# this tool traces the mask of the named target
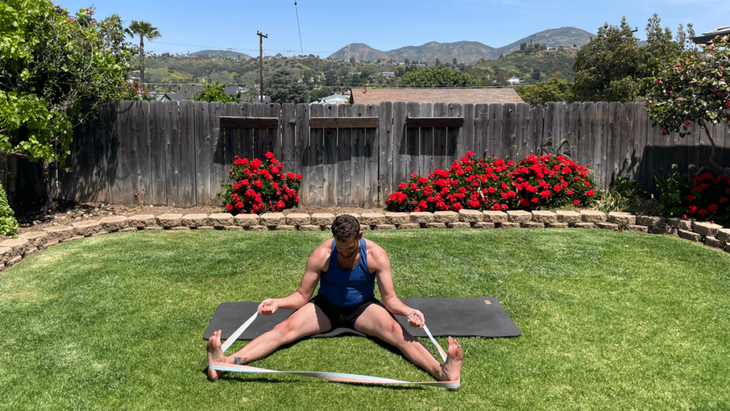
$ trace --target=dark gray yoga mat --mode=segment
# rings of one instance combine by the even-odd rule
[[[464,337],[473,336],[489,338],[510,337],[519,337],[522,333],[495,297],[476,297],[460,298],[456,297],[436,298],[421,298],[415,297],[401,299],[405,304],[424,313],[428,328],[434,336],[443,336]],[[221,338],[225,340],[253,315],[259,304],[258,302],[232,302],[219,304],[202,338],[208,340],[214,331],[221,330]],[[268,331],[287,318],[294,310],[280,309],[270,316],[259,315],[246,331],[238,337],[238,340],[251,340]],[[345,328],[339,328],[328,332],[312,336],[313,338],[343,335],[364,335],[356,331]],[[425,331],[409,326],[404,316],[395,317],[413,336],[426,337]]]

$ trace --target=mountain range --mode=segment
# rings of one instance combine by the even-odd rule
[[[399,62],[405,60],[434,63],[438,59],[442,62],[452,62],[455,57],[459,63],[474,63],[481,59],[490,60],[498,58],[501,54],[506,55],[520,48],[521,43],[538,43],[549,46],[557,46],[580,47],[589,41],[592,34],[584,30],[573,27],[564,27],[560,28],[544,30],[518,40],[503,47],[495,48],[476,41],[462,41],[450,43],[441,43],[433,41],[419,46],[408,46],[388,51],[381,51],[373,48],[363,43],[350,43],[328,57],[341,60],[347,60],[353,57],[357,60],[375,62],[379,59],[386,61],[392,59]]]
[[[237,52],[230,50],[202,50],[194,53],[190,53],[191,56],[198,57],[228,58],[237,58],[243,60],[251,59],[252,57],[244,53]]]

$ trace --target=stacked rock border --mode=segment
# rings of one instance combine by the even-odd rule
[[[620,230],[657,234],[671,235],[730,252],[730,229],[716,224],[685,219],[638,215],[621,212],[605,213],[593,210],[571,211],[491,211],[461,210],[457,212],[449,211],[401,213],[396,212],[351,214],[359,220],[362,230],[433,229],[453,229],[570,228]],[[75,222],[70,226],[60,226],[23,233],[16,239],[10,239],[0,242],[0,272],[42,249],[64,242],[116,232],[130,232],[160,230],[217,230],[276,231],[329,231],[335,215],[330,213],[299,214],[268,213],[262,215],[216,213],[212,214],[178,214],[118,216],[104,218],[98,221]]]

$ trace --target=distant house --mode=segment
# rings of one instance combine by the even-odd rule
[[[507,82],[511,85],[516,85],[520,84],[520,79],[518,78],[513,78],[515,77],[508,79]]]
[[[347,96],[340,94],[333,94],[333,95],[326,97],[311,103],[310,104],[320,103],[321,104],[345,104],[349,103],[349,96]]]
[[[693,37],[692,40],[695,44],[705,44],[719,35],[721,36],[726,35],[730,35],[730,25],[721,27],[716,30],[704,33],[702,33],[702,36]]]
[[[393,72],[383,72],[381,73],[382,77],[387,78],[393,78],[395,77],[395,73]]]
[[[351,89],[351,96],[352,104],[378,104],[385,101],[392,102],[446,103],[453,103],[464,104],[468,103],[477,104],[506,103],[524,103],[513,88],[491,88],[487,89],[467,88],[391,88],[375,89],[367,87]]]

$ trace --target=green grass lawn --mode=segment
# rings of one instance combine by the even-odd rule
[[[382,245],[390,255],[399,297],[493,296],[499,299],[523,333],[519,338],[500,339],[460,338],[465,356],[461,390],[456,393],[433,387],[394,387],[339,384],[299,376],[230,374],[214,384],[207,381],[203,333],[219,302],[259,300],[292,292],[299,283],[308,255],[329,233],[277,232],[152,232],[108,235],[66,243],[38,252],[0,275],[0,409],[328,409],[456,410],[465,409],[618,409],[692,409],[721,410],[730,408],[730,255],[671,237],[592,230],[522,230],[433,230],[369,232],[364,235]],[[364,337],[305,340],[278,351],[255,365],[271,369],[346,372],[426,382],[431,377],[391,350]]]

